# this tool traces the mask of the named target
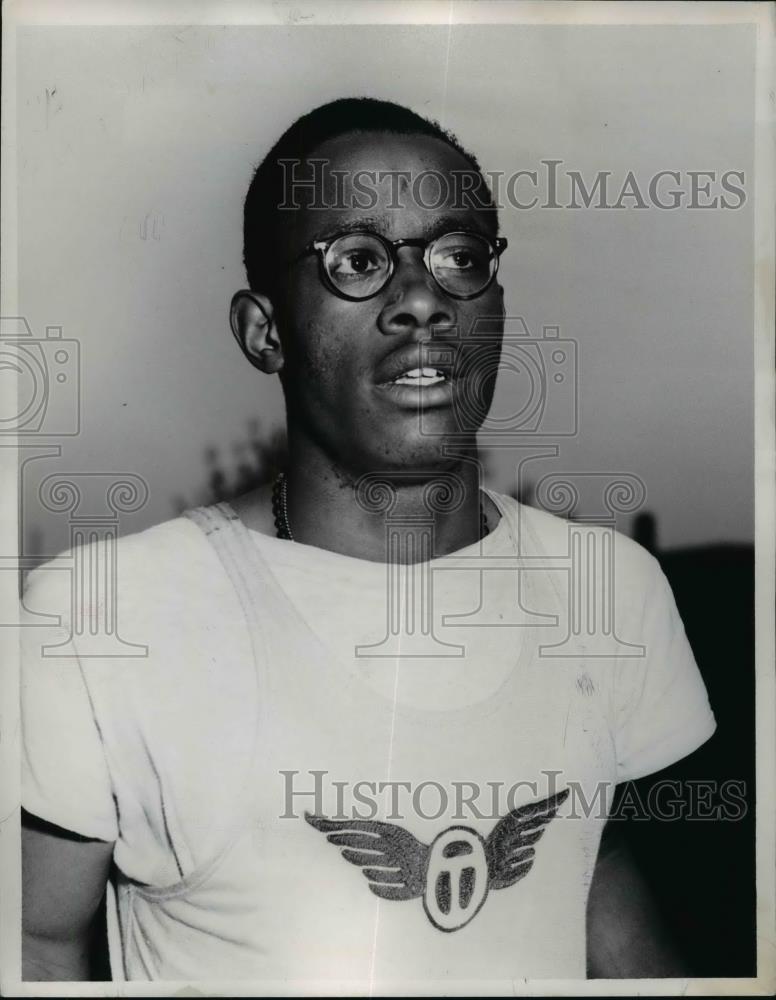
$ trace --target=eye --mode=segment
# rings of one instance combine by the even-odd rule
[[[461,245],[439,249],[434,255],[434,262],[436,267],[459,271],[480,269],[487,265],[487,252],[477,246],[467,246]]]
[[[326,257],[326,266],[331,279],[339,283],[356,283],[379,277],[388,268],[388,259],[384,248],[379,240],[367,234],[354,234],[338,238],[330,247]]]
[[[444,263],[448,266],[453,266],[459,269],[466,269],[474,266],[473,255],[468,249],[462,249],[449,252],[444,255]]]
[[[333,267],[336,273],[343,275],[357,275],[370,273],[380,266],[373,253],[367,249],[354,249],[339,255],[333,263]]]

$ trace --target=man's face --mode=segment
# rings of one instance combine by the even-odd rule
[[[321,281],[317,255],[304,256],[283,272],[284,284],[273,302],[284,358],[282,374],[290,432],[298,431],[313,439],[336,463],[356,473],[407,469],[431,471],[452,463],[441,447],[446,441],[471,446],[477,427],[491,402],[498,362],[503,313],[503,292],[495,281],[477,298],[462,301],[447,294],[426,269],[420,247],[400,247],[398,264],[389,283],[376,296],[361,302],[340,298]],[[357,226],[391,240],[416,238],[433,239],[448,231],[468,230],[493,238],[486,213],[471,207],[455,207],[451,171],[472,171],[467,161],[440,139],[416,135],[404,136],[388,134],[345,135],[321,145],[312,155],[329,160],[327,177],[344,170],[343,196],[337,201],[333,180],[325,190],[325,209],[297,208],[286,213],[277,249],[280,261],[294,259],[313,240],[324,240]],[[450,195],[447,203],[431,209],[417,203],[411,182],[385,181],[374,185],[379,201],[370,208],[354,207],[350,180],[360,171],[409,172],[412,178],[429,169],[448,175]],[[438,369],[445,379],[433,385],[409,384],[402,373],[426,367]],[[470,337],[476,321],[491,334],[487,346],[477,348],[476,363],[461,363],[464,358],[474,359]],[[432,180],[415,191],[427,205],[438,201],[437,185]]]

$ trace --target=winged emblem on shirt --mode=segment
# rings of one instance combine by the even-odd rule
[[[340,848],[343,859],[361,868],[374,895],[387,900],[409,900],[422,897],[424,909],[430,922],[441,931],[450,932],[467,925],[481,909],[490,890],[509,888],[528,874],[535,860],[535,846],[570,792],[565,789],[552,796],[515,809],[499,820],[487,838],[468,826],[450,826],[438,834],[431,844],[427,845],[396,823],[368,820],[333,820],[316,814],[304,813],[307,823],[326,836],[328,842]]]

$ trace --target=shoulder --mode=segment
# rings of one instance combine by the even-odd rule
[[[614,568],[621,582],[639,583],[647,588],[661,572],[659,564],[652,554],[639,544],[621,532],[600,524],[573,521],[517,501],[511,496],[491,492],[491,496],[507,514],[518,539],[520,554],[539,559],[546,557],[554,568],[560,568],[558,560],[568,559],[570,565],[574,556],[572,549],[572,535],[580,532],[590,537],[599,551],[598,558],[607,557],[610,551]]]
[[[118,732],[124,724],[140,727],[139,718],[160,718],[177,705],[183,710],[187,698],[208,697],[215,707],[224,675],[232,660],[251,664],[251,638],[239,592],[217,551],[198,524],[183,516],[117,539],[101,538],[62,553],[30,574],[22,610],[23,656],[32,671],[40,666],[78,666],[98,713],[108,729]],[[215,529],[227,522],[214,516]],[[213,508],[198,508],[206,515]]]
[[[104,598],[106,589],[126,598],[145,596],[150,598],[161,590],[168,591],[184,580],[189,588],[192,582],[218,570],[218,559],[202,532],[189,517],[180,516],[137,532],[117,537],[107,532],[83,544],[66,550],[30,572],[25,583],[24,607],[45,613],[46,608],[69,609],[77,593],[100,592]]]

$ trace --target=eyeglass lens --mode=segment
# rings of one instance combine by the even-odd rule
[[[377,293],[391,277],[391,259],[388,249],[377,237],[367,233],[355,233],[339,237],[331,245],[325,255],[324,263],[329,279],[336,288],[352,298],[365,298]],[[468,233],[449,233],[433,242],[429,258],[429,265],[432,275],[444,290],[457,297],[468,297],[476,294],[487,286],[494,272],[497,258],[487,240]]]

